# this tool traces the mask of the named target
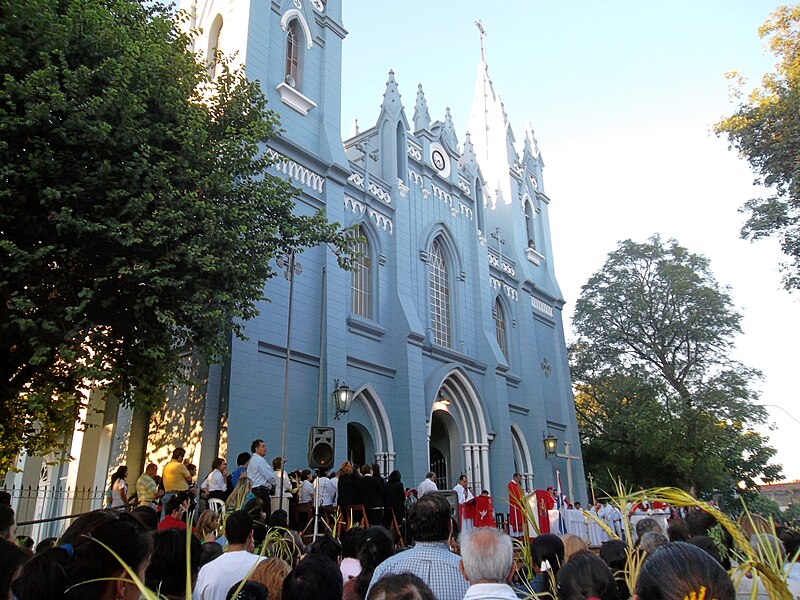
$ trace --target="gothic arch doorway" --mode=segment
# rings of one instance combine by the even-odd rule
[[[526,492],[534,490],[534,473],[533,464],[527,443],[524,435],[521,430],[516,424],[512,423],[511,428],[512,443],[514,458],[514,464],[515,472],[519,472],[522,477],[522,487]]]
[[[364,426],[359,423],[351,423],[347,423],[347,459],[355,465],[359,466],[371,461],[368,457],[374,456],[374,445],[371,436]]]
[[[488,429],[482,405],[472,384],[460,369],[452,369],[444,377],[435,394],[429,421],[429,452],[432,468],[434,458],[440,455],[445,460],[447,484],[445,489],[452,487],[460,474],[465,474],[476,494],[490,486],[488,464]]]
[[[395,454],[394,450],[393,437],[388,417],[379,396],[368,383],[357,391],[348,417],[347,436],[347,458],[358,465],[378,463],[385,478],[394,468]]]

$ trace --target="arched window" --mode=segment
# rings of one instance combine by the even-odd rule
[[[355,269],[352,273],[351,285],[352,311],[355,315],[369,319],[373,319],[372,260],[372,250],[363,227],[359,227],[358,231],[352,234],[355,240],[354,247],[355,251],[360,255],[355,264]]]
[[[528,199],[525,203],[525,210],[526,230],[528,238],[528,247],[532,249],[536,249],[534,230],[534,213],[531,201]]]
[[[475,201],[475,208],[477,216],[477,227],[480,233],[486,235],[484,211],[484,202],[483,187],[480,178],[476,178],[473,185]]]
[[[504,356],[508,359],[507,327],[505,313],[502,304],[497,297],[494,304],[493,313],[495,324],[496,339]]]
[[[290,87],[299,88],[301,83],[301,71],[300,67],[301,55],[302,35],[300,23],[297,19],[293,19],[288,25],[286,47],[285,81]]]
[[[451,347],[452,341],[450,297],[450,291],[448,267],[445,254],[439,239],[435,239],[431,245],[430,256],[429,288],[431,311],[431,324],[434,342],[443,346]]]

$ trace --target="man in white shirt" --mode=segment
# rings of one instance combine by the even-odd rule
[[[422,498],[426,494],[430,492],[439,491],[435,481],[436,474],[432,471],[427,473],[426,478],[417,486],[417,490],[418,498]]]
[[[458,504],[460,505],[474,498],[474,496],[468,486],[468,481],[466,475],[462,474],[459,478],[457,483],[453,490],[457,492],[458,498]]]
[[[318,498],[320,506],[331,506],[335,505],[335,487],[331,484],[331,480],[327,475],[327,469],[319,469],[317,478],[316,478],[314,483],[317,489]]]
[[[275,488],[278,482],[275,473],[264,457],[267,452],[267,448],[263,440],[257,439],[251,443],[251,449],[252,455],[247,470],[247,476],[251,479],[253,487],[252,492],[255,496],[261,498],[267,506],[270,506],[270,494],[275,492]]]
[[[235,511],[227,517],[225,525],[225,535],[228,542],[227,550],[220,556],[204,566],[199,571],[192,595],[192,600],[225,600],[228,591],[238,582],[247,578],[259,562],[266,559],[252,553],[254,548],[253,529],[253,520],[245,511]]]
[[[479,527],[462,533],[459,538],[461,549],[461,559],[458,565],[462,575],[471,585],[464,596],[464,600],[490,599],[495,600],[517,600],[517,595],[509,583],[515,571],[512,540],[508,535],[493,527]]]

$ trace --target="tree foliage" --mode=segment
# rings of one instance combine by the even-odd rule
[[[716,283],[706,258],[690,253],[673,240],[665,243],[656,235],[643,244],[625,240],[608,257],[603,267],[585,283],[575,309],[574,326],[579,338],[570,348],[571,369],[576,388],[576,404],[587,469],[601,476],[608,468],[638,485],[669,485],[700,492],[734,486],[743,479],[752,488],[758,475],[774,479],[781,468],[769,463],[775,452],[752,426],[766,421],[766,411],[752,402],[757,397],[751,386],[760,375],[730,358],[735,335],[740,333],[740,320],[726,291]]]
[[[214,80],[191,52],[191,39],[181,31],[169,7],[131,0],[0,0],[0,298],[0,372],[0,472],[20,449],[40,454],[57,448],[73,427],[86,400],[83,389],[101,386],[127,403],[148,408],[162,402],[166,385],[177,375],[182,350],[190,346],[210,360],[225,351],[227,335],[240,332],[241,322],[254,316],[267,279],[273,276],[269,258],[322,243],[331,244],[342,261],[350,256],[348,239],[320,214],[300,216],[294,212],[293,187],[282,179],[264,174],[269,165],[263,143],[277,132],[278,123],[258,85],[223,65]]]
[[[773,196],[749,200],[741,210],[750,214],[742,230],[742,237],[754,240],[775,235],[780,241],[782,250],[789,260],[783,264],[784,284],[789,291],[800,288],[800,110],[800,5],[792,7],[783,6],[776,10],[759,30],[760,37],[768,42],[771,51],[777,59],[775,71],[764,75],[759,87],[746,96],[743,90],[745,82],[738,74],[732,73],[734,97],[739,104],[734,114],[716,124],[715,129],[718,135],[727,135],[730,143],[750,164],[757,176],[756,182],[769,187],[775,192]]]

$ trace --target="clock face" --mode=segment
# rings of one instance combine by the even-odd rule
[[[432,153],[432,162],[435,168],[440,171],[444,170],[445,166],[445,159],[442,153],[438,150],[434,150]]]
[[[430,147],[429,151],[430,161],[433,167],[438,171],[440,176],[444,178],[448,177],[450,173],[451,167],[450,159],[444,147],[438,142],[433,142]]]

